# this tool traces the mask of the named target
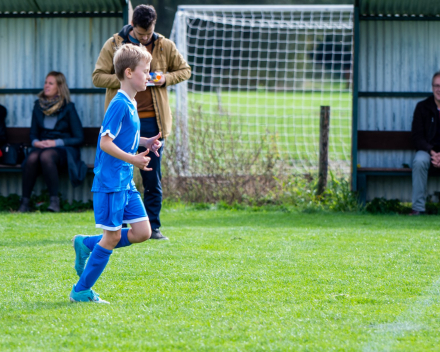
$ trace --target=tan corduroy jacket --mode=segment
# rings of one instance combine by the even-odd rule
[[[161,71],[165,73],[166,82],[165,86],[157,87],[151,87],[153,102],[158,126],[163,138],[168,137],[171,131],[172,123],[172,118],[167,91],[166,87],[189,79],[191,75],[191,69],[172,41],[159,34],[157,39],[154,44],[153,56],[150,68],[150,72]],[[117,47],[123,44],[123,38],[117,34],[109,38],[106,42],[101,50],[92,75],[93,83],[96,87],[106,88],[105,111],[110,103],[120,87],[120,83],[115,74],[113,63],[113,57]]]

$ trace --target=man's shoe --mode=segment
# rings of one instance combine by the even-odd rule
[[[161,233],[159,229],[152,229],[152,231],[150,239],[161,240],[169,240],[168,238]]]
[[[74,247],[76,256],[75,259],[75,265],[74,267],[76,271],[78,276],[80,277],[84,270],[88,257],[90,256],[91,250],[85,245],[83,243],[84,238],[88,237],[90,236],[81,235],[77,235],[72,238],[72,246]]]
[[[77,285],[74,285],[71,292],[69,296],[70,302],[74,303],[75,302],[89,302],[106,304],[110,304],[110,302],[100,299],[98,294],[92,290],[90,289],[82,291],[76,292],[75,291],[75,286]]]
[[[415,216],[424,215],[425,213],[425,211],[420,211],[412,210],[409,214],[409,216]]]

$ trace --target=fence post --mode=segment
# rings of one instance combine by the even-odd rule
[[[324,192],[327,185],[328,163],[328,152],[329,134],[330,112],[330,106],[321,106],[320,113],[320,129],[319,152],[319,170],[318,181],[317,194],[320,195]]]

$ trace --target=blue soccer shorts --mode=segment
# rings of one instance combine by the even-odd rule
[[[96,228],[100,228],[111,231],[115,231],[121,228],[123,223],[129,224],[148,220],[148,218],[144,204],[138,191],[125,190],[125,191],[110,193],[95,192],[93,195],[93,203]]]

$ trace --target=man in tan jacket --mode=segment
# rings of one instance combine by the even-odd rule
[[[157,19],[157,13],[152,5],[138,5],[133,12],[132,23],[123,27],[121,31],[108,39],[101,50],[92,75],[94,86],[106,88],[105,110],[121,86],[116,76],[113,64],[113,57],[117,47],[124,44],[143,45],[152,55],[150,72],[164,72],[157,82],[150,81],[151,86],[147,87],[146,91],[138,92],[136,96],[137,106],[141,124],[141,136],[149,138],[161,132],[163,138],[168,137],[171,131],[172,119],[166,87],[176,84],[189,79],[191,74],[191,69],[172,41],[154,32]],[[158,157],[152,153],[148,155],[151,159],[149,165],[154,171],[141,171],[144,189],[144,203],[152,229],[151,239],[169,239],[160,232],[160,212],[162,204],[161,169],[162,147],[159,152],[160,156]],[[163,139],[161,144],[165,144]]]

